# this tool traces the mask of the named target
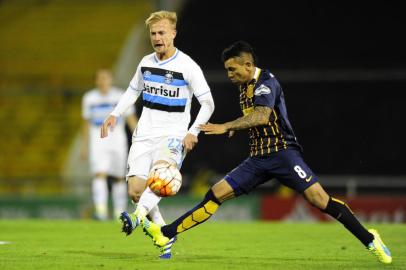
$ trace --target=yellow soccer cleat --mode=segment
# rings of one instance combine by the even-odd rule
[[[393,261],[392,260],[391,254],[389,250],[386,246],[381,239],[379,233],[376,231],[378,230],[370,229],[369,232],[374,235],[374,239],[368,246],[368,250],[369,250],[374,254],[376,255],[379,261],[385,264],[389,264]]]
[[[155,245],[159,247],[164,247],[170,240],[169,238],[164,236],[161,231],[161,227],[145,218],[145,219],[141,221],[142,226],[144,231],[147,235],[151,237]]]

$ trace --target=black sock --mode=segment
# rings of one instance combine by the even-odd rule
[[[161,228],[162,233],[167,237],[171,239],[178,234],[206,221],[208,219],[214,214],[217,209],[221,204],[215,196],[211,189],[206,193],[206,194],[203,200],[199,204],[179,218],[170,224],[166,225]]]
[[[330,197],[326,209],[322,210],[324,212],[328,214],[337,220],[341,223],[356,237],[367,247],[369,243],[373,242],[374,236],[363,227],[353,213],[345,203],[337,199]]]

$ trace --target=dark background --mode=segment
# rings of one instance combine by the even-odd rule
[[[405,26],[404,5],[399,1],[373,3],[301,1],[188,1],[179,15],[178,32],[176,46],[189,55],[201,66],[211,87],[216,106],[211,122],[223,122],[232,120],[241,115],[238,103],[238,90],[227,79],[220,57],[222,50],[236,40],[245,40],[253,46],[259,58],[259,67],[269,69],[279,80],[284,90],[289,116],[299,141],[304,148],[304,159],[317,174],[365,174],[397,175],[404,174],[405,160],[403,153],[405,146],[404,110],[406,82],[406,65],[404,33]],[[230,140],[225,136],[199,136],[199,144],[184,162],[183,172],[192,172],[203,166],[208,166],[221,173],[225,173],[240,163],[248,154],[248,143],[246,131],[241,131]],[[199,107],[195,100],[192,112],[194,117]]]

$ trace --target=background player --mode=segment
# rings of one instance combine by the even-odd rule
[[[232,121],[222,124],[208,124],[199,126],[207,134],[222,134],[236,130],[249,129],[250,145],[250,156],[211,188],[207,193],[203,201],[194,208],[172,223],[161,228],[147,220],[143,221],[143,227],[153,239],[158,246],[164,245],[170,238],[203,222],[210,218],[221,204],[225,201],[251,191],[259,185],[273,178],[302,194],[309,203],[336,219],[340,222],[372,252],[376,255],[382,263],[391,263],[392,259],[391,254],[380,238],[376,230],[366,230],[359,222],[347,205],[343,202],[328,195],[317,180],[317,176],[310,169],[303,160],[301,154],[301,147],[297,141],[291,125],[288,118],[282,89],[275,77],[267,71],[256,67],[257,59],[251,46],[244,42],[237,42],[223,51],[222,57],[229,79],[240,88],[240,104],[244,116]]]
[[[149,188],[145,189],[147,176],[153,166],[167,166],[173,164],[180,168],[186,151],[191,151],[198,141],[199,125],[207,123],[214,110],[214,104],[209,87],[199,66],[187,55],[174,46],[177,19],[176,12],[160,11],[151,14],[145,23],[149,30],[151,42],[154,52],[146,56],[142,59],[132,80],[127,90],[114,110],[104,123],[101,132],[102,138],[108,136],[108,128],[115,126],[117,117],[133,104],[142,92],[143,110],[136,130],[134,134],[128,160],[128,182],[129,194],[134,202],[138,202],[135,213],[129,214],[125,212],[121,216],[123,223],[123,230],[128,236],[148,213],[153,221],[161,225],[165,224],[157,205],[161,198],[152,192]],[[191,103],[193,95],[198,99],[201,107],[195,120],[189,129]],[[170,258],[173,239],[162,250],[161,258]]]
[[[122,90],[112,86],[112,74],[110,70],[102,69],[96,72],[95,79],[96,88],[91,90],[84,95],[82,102],[82,113],[84,121],[82,127],[82,140],[81,155],[82,159],[89,158],[91,172],[93,175],[92,186],[92,190],[95,212],[95,218],[101,220],[106,220],[108,217],[108,193],[107,176],[111,176],[115,178],[112,184],[112,196],[114,217],[119,217],[120,213],[126,209],[127,203],[127,188],[124,179],[128,149],[127,142],[127,136],[125,130],[125,122],[121,119],[117,122],[118,127],[107,140],[101,140],[100,135],[100,127],[105,119],[113,109],[118,102],[123,93]],[[124,115],[126,121],[132,132],[136,128],[137,120],[134,114],[134,109],[130,108]]]

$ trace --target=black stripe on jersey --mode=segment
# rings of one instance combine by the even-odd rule
[[[169,73],[170,74],[172,74],[173,78],[173,79],[184,80],[183,74],[178,72],[168,70],[159,68],[149,67],[141,67],[141,71],[143,75],[145,71],[147,71],[151,72],[151,74],[155,75],[164,76]]]
[[[170,106],[162,104],[150,102],[150,101],[143,100],[143,106],[144,106],[148,108],[153,109],[170,112],[184,112],[185,110],[185,106]]]

